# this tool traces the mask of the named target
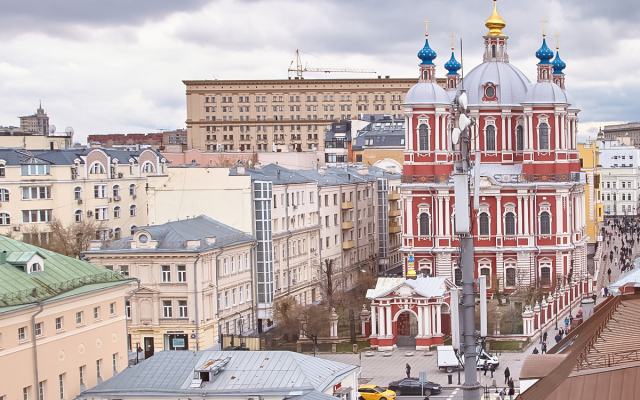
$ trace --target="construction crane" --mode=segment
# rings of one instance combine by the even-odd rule
[[[376,71],[369,69],[361,69],[339,68],[308,68],[305,66],[303,67],[300,56],[300,51],[296,49],[296,67],[294,70],[292,67],[294,62],[292,61],[288,70],[288,72],[296,72],[297,78],[302,78],[304,72],[320,72],[329,73],[334,72],[357,73],[376,73]]]

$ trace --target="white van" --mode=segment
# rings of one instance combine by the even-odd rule
[[[452,346],[437,346],[437,360],[439,369],[444,369],[448,373],[454,372],[453,370],[464,366],[464,357],[459,361]],[[497,357],[487,354],[479,345],[476,351],[480,354],[476,364],[476,368],[481,369],[486,363],[488,367],[492,364],[497,368],[499,365],[499,361]]]

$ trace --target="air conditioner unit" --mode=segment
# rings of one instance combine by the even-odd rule
[[[136,193],[135,195],[134,193],[132,196],[133,199],[136,199],[137,197]]]
[[[114,201],[116,201],[116,202],[121,200],[121,197],[119,196],[114,196]]]
[[[82,199],[78,199],[77,201],[79,205],[83,204],[83,200]]]
[[[13,229],[15,231],[20,231],[20,227],[18,226],[14,226]]]
[[[120,172],[117,174],[118,178],[123,178],[123,176],[124,174]]]
[[[87,211],[87,216],[89,216],[89,217],[93,216],[93,211]]]
[[[108,201],[110,203],[114,200],[111,198],[109,198]]]

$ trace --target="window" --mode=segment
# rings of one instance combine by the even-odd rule
[[[64,383],[64,375],[66,374],[60,374],[59,377],[59,397],[61,400],[65,398]]]
[[[237,257],[233,256],[231,258],[231,273],[235,273],[235,262],[236,258]]]
[[[129,188],[129,192],[130,196],[135,196],[136,194],[136,185],[134,184],[130,184]]]
[[[515,234],[515,217],[513,213],[512,212],[508,212],[505,217],[505,235],[510,236],[516,235]]]
[[[544,286],[550,286],[551,284],[551,268],[547,266],[543,266],[540,271],[541,275],[541,285]]]
[[[540,214],[540,230],[541,234],[546,235],[550,235],[551,233],[550,215],[549,212],[545,211]]]
[[[94,307],[93,310],[93,314],[94,320],[99,320],[100,318],[100,307]]]
[[[25,176],[26,175],[46,175],[50,174],[50,165],[42,165],[30,164],[28,165],[21,165],[21,175]]]
[[[491,286],[491,269],[489,268],[480,268],[480,276],[485,276],[486,278],[486,282],[487,288],[490,288]]]
[[[171,301],[163,301],[163,318],[171,318],[172,316],[172,306]]]
[[[131,205],[130,208],[130,216],[136,216],[137,212],[137,208],[136,205]]]
[[[228,309],[229,307],[229,292],[227,291],[224,292],[225,302],[225,308]]]
[[[524,148],[524,131],[522,126],[518,126],[516,129],[516,142],[517,150],[521,152]]]
[[[19,342],[20,341],[26,341],[26,327],[22,327],[18,329]]]
[[[485,92],[485,97],[488,99],[493,99],[495,96],[495,87],[494,87],[490,85],[486,87]],[[495,44],[493,47],[494,53],[495,51]],[[495,58],[495,55],[494,56]]]
[[[186,283],[186,266],[177,266],[177,278],[178,282],[182,283]]]
[[[546,123],[542,123],[539,127],[539,149],[542,150],[549,150],[549,127]]]
[[[35,187],[22,187],[22,199],[24,200],[51,199],[51,186],[37,186]],[[8,190],[6,194],[7,202],[8,200]]]
[[[420,222],[419,230],[420,236],[428,236],[430,231],[430,219],[428,214],[426,213],[422,213],[419,218],[420,218]]]
[[[83,312],[76,312],[76,324],[78,325],[82,325],[83,321]]]
[[[104,174],[106,173],[105,168],[102,163],[96,161],[91,165],[89,170],[89,174]]]
[[[144,163],[142,167],[142,172],[145,173],[154,173],[155,171],[155,166],[150,162],[148,161]]]
[[[6,176],[5,173],[5,166],[4,164],[0,164],[0,177],[4,177]]]
[[[228,262],[227,258],[224,258],[223,261],[223,267],[224,275],[228,275]]]
[[[79,371],[80,385],[84,385],[84,372],[85,366],[80,366],[79,369]]]
[[[94,211],[95,211],[95,216],[96,220],[100,220],[100,221],[104,220],[108,220],[108,207],[96,207]]]
[[[234,289],[236,288],[232,289],[232,302],[233,306],[236,306],[237,305],[236,300],[236,289]]]
[[[136,225],[132,225],[130,229],[130,234],[132,235],[134,234],[136,229],[137,229],[137,226]]]
[[[429,149],[428,138],[428,126],[425,124],[421,124],[419,127],[419,150],[427,150]]]
[[[7,213],[0,213],[0,225],[10,225],[11,223],[10,215]]]
[[[23,388],[23,400],[28,400],[28,393],[30,386],[28,387]]]
[[[163,266],[161,267],[162,273],[162,281],[163,283],[167,283],[171,282],[170,273],[170,266]]]
[[[55,327],[56,331],[61,331],[63,328],[63,321],[62,317],[57,317],[55,320]]]
[[[34,330],[36,337],[42,336],[43,334],[43,323],[39,322],[41,323],[36,323],[34,326]]]
[[[507,268],[506,271],[506,286],[512,287],[516,285],[516,269],[514,268]]]
[[[246,286],[246,297],[247,301],[249,301],[251,297],[250,292],[250,286],[248,283]]]
[[[44,400],[44,381],[40,381],[42,382],[38,382],[38,400]]]
[[[182,318],[188,318],[187,309],[187,301],[181,300],[182,301],[178,301],[179,311],[179,317]]]
[[[120,218],[121,216],[121,207],[119,206],[115,206],[113,210],[114,214],[114,218]]]
[[[110,309],[110,314],[111,316],[115,316],[116,314],[116,304],[115,302],[111,302],[109,307]]]
[[[239,303],[242,304],[244,303],[243,296],[243,292],[242,287],[240,287],[239,292]]]
[[[482,236],[487,236],[490,234],[489,227],[489,217],[487,213],[483,212],[484,213],[481,213],[479,218],[480,222],[479,227],[479,234]]]
[[[97,378],[101,378],[101,365],[102,361],[103,360],[100,359],[96,360],[96,370]]]
[[[126,318],[131,318],[131,309],[130,302],[128,301],[126,301],[125,306],[125,310]]]
[[[107,196],[107,185],[94,185],[94,198],[106,198]]]
[[[74,219],[76,223],[79,223],[83,221],[83,211],[81,210],[76,210],[74,213]]]
[[[27,223],[50,222],[52,218],[52,210],[22,210],[23,223]]]
[[[496,131],[495,126],[491,125],[488,125],[486,129],[486,151],[495,151],[496,149]]]

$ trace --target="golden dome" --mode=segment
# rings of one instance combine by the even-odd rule
[[[498,37],[502,37],[507,36],[501,30],[506,26],[506,22],[500,17],[497,11],[497,5],[496,0],[494,0],[494,9],[492,15],[486,20],[485,25],[489,30],[488,36]]]

